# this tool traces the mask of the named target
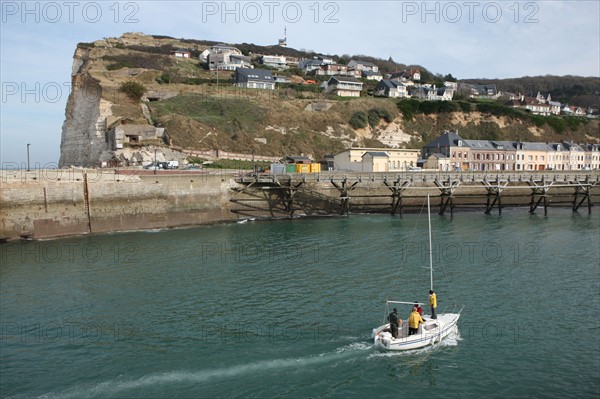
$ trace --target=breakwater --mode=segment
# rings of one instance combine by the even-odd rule
[[[1,171],[2,187],[0,193],[0,240],[8,240],[22,238],[42,239],[60,236],[197,225],[232,220],[237,217],[229,211],[229,192],[236,184],[232,176],[203,173],[153,173],[148,171],[84,170],[63,170]]]
[[[554,206],[569,207],[581,212],[591,212],[593,205],[600,203],[600,172],[594,171],[497,173],[487,174],[473,172],[443,173],[416,172],[399,174],[391,173],[363,173],[327,172],[316,174],[296,174],[248,176],[239,172],[175,171],[155,172],[140,170],[61,169],[63,170],[0,171],[0,240],[29,239],[43,239],[61,236],[176,227],[231,221],[248,218],[274,218],[304,216],[342,215],[354,212],[372,212],[398,214],[420,208],[427,193],[433,197],[433,207],[441,214],[453,214],[455,210],[475,208],[487,213],[501,212],[504,207],[513,206],[528,207],[529,212],[546,212]]]

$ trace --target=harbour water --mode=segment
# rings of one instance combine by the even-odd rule
[[[492,397],[561,397],[597,398],[600,394],[600,214],[574,214],[568,209],[552,209],[548,217],[527,214],[527,209],[507,209],[501,216],[459,212],[454,218],[432,216],[434,248],[434,287],[438,295],[438,312],[455,305],[464,306],[458,332],[437,346],[415,352],[385,353],[372,347],[371,330],[384,320],[386,299],[426,302],[429,283],[426,215],[406,215],[402,218],[382,215],[354,215],[350,217],[239,223],[184,229],[113,234],[45,241],[8,243],[0,246],[1,397],[88,398],[342,397],[347,398],[386,397],[469,398]],[[409,309],[398,310],[406,319]]]

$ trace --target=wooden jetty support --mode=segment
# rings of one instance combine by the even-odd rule
[[[398,212],[401,217],[402,215],[402,206],[403,192],[409,187],[410,187],[413,181],[412,180],[402,181],[397,177],[390,186],[386,178],[383,182],[392,193],[392,209],[391,214],[394,215]]]
[[[331,184],[338,190],[340,194],[339,199],[340,199],[341,215],[349,215],[350,205],[350,199],[349,192],[353,190],[357,185],[360,181],[354,181],[351,185],[345,177],[338,185],[335,181],[336,180],[330,179]]]
[[[454,205],[454,192],[460,184],[460,180],[454,179],[452,177],[448,177],[447,181],[441,181],[436,178],[433,182],[437,185],[441,192],[440,197],[440,206],[439,215],[443,215],[446,209],[450,204],[450,213],[453,217]]]
[[[528,172],[502,172],[494,173],[472,172],[424,172],[368,173],[331,172],[308,174],[294,174],[239,176],[235,179],[238,184],[230,201],[236,204],[231,210],[241,216],[290,217],[301,215],[349,215],[351,211],[365,213],[388,213],[401,216],[408,210],[420,208],[427,194],[439,198],[439,216],[448,212],[452,218],[456,209],[481,209],[487,216],[497,207],[499,216],[506,207],[526,207],[532,214],[542,205],[546,216],[550,207],[569,207],[576,213],[586,203],[589,215],[594,205],[600,202],[600,171]]]
[[[498,213],[501,214],[502,212],[502,207],[501,196],[502,192],[506,187],[509,183],[509,181],[501,181],[498,179],[495,180],[493,185],[485,179],[481,182],[485,187],[487,191],[487,199],[485,213],[489,215],[491,211],[496,203],[498,204]]]

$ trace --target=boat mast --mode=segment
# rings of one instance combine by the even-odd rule
[[[428,216],[429,240],[429,250],[430,272],[430,290],[433,290],[433,276],[432,255],[432,240],[431,227],[431,223],[430,204],[429,193],[427,194]]]

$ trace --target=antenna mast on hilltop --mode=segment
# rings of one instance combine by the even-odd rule
[[[279,46],[283,47],[287,47],[287,28],[285,25],[284,30],[284,37],[283,39],[279,39],[278,44]]]

